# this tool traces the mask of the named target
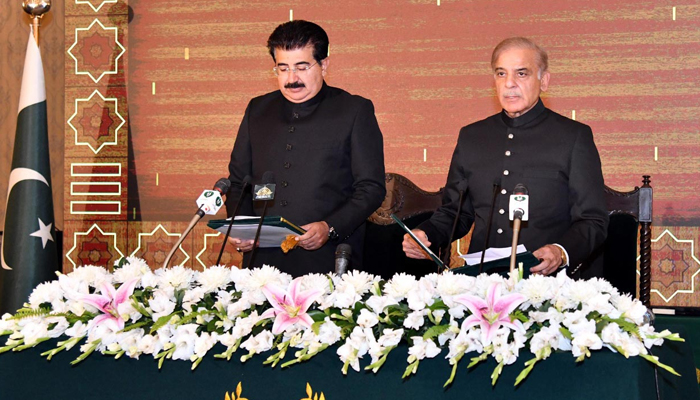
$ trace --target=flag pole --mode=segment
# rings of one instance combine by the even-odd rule
[[[34,38],[39,47],[39,32],[40,20],[46,12],[50,11],[51,4],[51,0],[24,0],[22,3],[23,10],[32,17],[33,32]]]

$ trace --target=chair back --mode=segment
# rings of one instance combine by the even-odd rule
[[[436,265],[431,261],[410,259],[405,256],[401,245],[405,231],[392,220],[391,214],[398,216],[406,226],[412,229],[429,218],[436,209],[441,205],[442,197],[442,189],[435,192],[431,192],[421,189],[407,178],[399,174],[388,172],[385,176],[386,190],[386,196],[381,206],[368,218],[365,239],[363,259],[363,269],[373,274],[379,275],[386,279],[391,278],[396,272],[404,272],[418,276],[422,276],[436,271]]]
[[[649,307],[651,278],[651,233],[653,190],[650,184],[650,175],[644,175],[642,181],[643,185],[628,192],[620,192],[605,186],[605,196],[610,217],[610,223],[608,229],[608,235],[604,245],[604,277],[621,291],[634,295],[637,291],[637,259],[640,258],[639,266],[640,276],[638,297],[645,305]]]

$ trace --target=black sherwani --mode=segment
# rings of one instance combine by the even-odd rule
[[[510,247],[512,240],[512,222],[508,219],[509,198],[516,184],[523,183],[529,189],[529,221],[522,223],[519,243],[524,244],[530,252],[547,244],[558,243],[568,251],[570,268],[576,269],[583,262],[582,277],[602,276],[602,259],[590,266],[585,263],[605,239],[607,233],[608,215],[603,193],[604,185],[599,157],[590,127],[562,116],[544,107],[540,99],[535,107],[516,119],[510,118],[503,112],[462,128],[451,163],[444,194],[443,203],[431,219],[420,226],[433,244],[444,246],[448,240],[458,202],[457,183],[462,180],[468,180],[468,191],[460,217],[455,238],[462,237],[475,224],[469,252],[481,251],[484,246],[494,183],[499,183],[495,206],[489,247]]]
[[[268,206],[267,215],[279,215],[300,226],[317,221],[325,221],[340,235],[338,240],[328,242],[318,250],[308,251],[299,247],[285,254],[278,248],[259,248],[255,258],[255,267],[264,264],[272,265],[295,276],[313,272],[326,273],[334,270],[334,253],[337,245],[344,242],[352,246],[352,268],[361,269],[362,251],[366,218],[379,207],[385,196],[383,141],[371,101],[324,84],[320,92],[310,100],[299,104],[290,102],[278,91],[252,99],[247,108],[232,151],[229,169],[232,187],[227,197],[227,210],[231,213],[239,196],[243,177],[251,175],[254,183],[260,183],[264,172],[273,171],[276,179],[275,201]],[[251,195],[247,195],[241,205],[241,215],[261,215],[262,203],[253,204]]]

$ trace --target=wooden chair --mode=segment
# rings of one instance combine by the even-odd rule
[[[398,272],[404,272],[418,276],[422,276],[437,270],[433,261],[408,259],[403,252],[401,244],[403,240],[404,232],[391,218],[392,213],[399,217],[409,228],[413,228],[429,218],[441,204],[442,196],[442,189],[435,192],[426,191],[421,189],[407,178],[399,174],[393,173],[386,173],[385,180],[387,193],[381,206],[368,218],[363,259],[363,269],[386,279],[391,277]]]
[[[640,258],[639,266],[640,274],[638,298],[649,308],[650,302],[651,274],[651,234],[653,190],[650,184],[650,175],[644,175],[642,181],[643,185],[628,192],[620,192],[605,186],[605,195],[610,217],[608,236],[604,245],[604,277],[620,290],[632,294],[636,294],[637,270],[637,259]]]

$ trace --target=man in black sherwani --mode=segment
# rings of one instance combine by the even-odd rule
[[[313,272],[324,273],[334,271],[334,251],[340,242],[352,245],[352,268],[361,269],[362,251],[366,219],[379,207],[385,196],[383,141],[371,101],[327,85],[324,80],[329,64],[328,54],[329,44],[326,32],[314,23],[298,20],[282,24],[273,31],[267,45],[275,65],[274,69],[280,90],[252,99],[248,105],[234,145],[229,166],[232,188],[228,194],[227,209],[231,212],[239,196],[243,179],[249,174],[255,183],[261,182],[264,173],[269,170],[275,174],[276,192],[274,202],[268,206],[267,215],[280,215],[308,231],[297,237],[299,246],[285,254],[278,248],[259,248],[254,259],[256,265],[269,264],[295,276]],[[252,197],[247,195],[241,206],[241,215],[261,215],[262,203],[252,203]],[[253,247],[252,241],[229,240],[248,257]]]
[[[577,277],[587,278],[602,275],[602,258],[591,264],[590,259],[606,238],[608,215],[603,195],[604,184],[599,157],[590,127],[562,116],[546,108],[540,98],[540,93],[547,90],[550,78],[547,53],[529,39],[517,37],[504,40],[494,49],[491,60],[497,97],[503,109],[500,113],[462,128],[450,166],[442,205],[433,216],[414,231],[422,241],[429,245],[445,246],[449,239],[458,203],[457,184],[462,181],[468,182],[468,190],[458,222],[455,238],[464,236],[474,223],[470,252],[480,252],[485,247],[488,216],[494,212],[488,247],[510,247],[513,232],[508,213],[509,196],[516,184],[523,183],[529,190],[529,221],[523,223],[519,241],[542,262],[530,269],[532,273],[550,275],[565,267]],[[408,257],[423,258],[427,256],[406,236],[402,245]],[[495,193],[495,207],[490,207]]]

